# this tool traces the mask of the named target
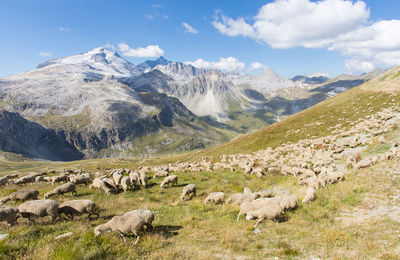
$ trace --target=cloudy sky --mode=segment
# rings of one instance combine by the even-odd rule
[[[285,76],[291,77],[298,74],[327,73],[333,76],[343,73],[357,74],[370,71],[376,68],[388,68],[400,64],[400,0],[365,0],[361,1],[341,0],[276,0],[264,1],[232,0],[186,1],[180,0],[150,1],[52,0],[1,0],[0,5],[0,76],[8,75],[34,69],[37,64],[51,58],[66,56],[84,52],[100,46],[105,46],[118,52],[128,60],[136,64],[162,55],[173,61],[181,61],[205,68],[215,68],[227,71],[234,70],[246,73],[258,73],[265,67],[270,67]]]

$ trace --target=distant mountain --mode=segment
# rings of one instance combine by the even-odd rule
[[[312,75],[310,76],[298,75],[294,77],[290,80],[297,82],[308,84],[320,84],[325,82],[329,80],[331,78],[324,75]]]
[[[147,72],[149,71],[158,65],[166,65],[172,63],[172,62],[166,59],[162,56],[161,55],[158,59],[154,60],[147,60],[144,62],[138,65],[137,64],[137,68],[143,72]]]

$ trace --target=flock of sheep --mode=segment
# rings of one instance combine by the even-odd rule
[[[400,122],[399,109],[392,107],[353,123],[350,129],[343,129],[341,124],[331,128],[332,135],[319,138],[304,139],[296,143],[287,143],[274,149],[270,148],[250,154],[223,155],[218,162],[214,162],[211,158],[205,157],[196,162],[177,162],[156,167],[142,166],[136,169],[115,169],[107,172],[87,173],[83,170],[66,170],[55,176],[46,176],[56,171],[29,174],[21,177],[15,174],[0,178],[0,185],[14,184],[21,185],[32,183],[48,182],[54,185],[63,182],[63,184],[44,194],[44,199],[39,199],[39,192],[33,189],[21,190],[14,192],[0,200],[0,206],[11,201],[22,201],[18,208],[6,206],[0,207],[0,221],[5,221],[10,225],[16,224],[19,217],[27,218],[32,223],[35,218],[49,216],[54,222],[63,214],[69,218],[87,213],[89,220],[92,215],[99,216],[99,209],[94,201],[88,200],[69,200],[60,205],[55,201],[48,198],[69,193],[74,196],[78,195],[76,189],[77,185],[87,185],[91,189],[97,189],[109,194],[116,194],[122,191],[135,190],[141,187],[148,188],[148,179],[151,173],[153,178],[164,178],[160,185],[161,189],[178,185],[178,176],[171,173],[176,172],[197,172],[222,170],[241,171],[245,174],[255,175],[260,178],[273,174],[291,175],[298,178],[299,184],[306,186],[302,203],[306,204],[316,199],[316,190],[329,184],[333,184],[345,180],[345,170],[349,167],[359,169],[368,167],[383,159],[400,159],[400,146],[395,142],[388,152],[379,155],[369,156],[362,158],[360,153],[373,138],[377,137],[378,142],[384,143],[383,133],[388,131]],[[218,204],[222,203],[231,204],[238,207],[239,211],[237,221],[245,214],[247,220],[257,219],[256,226],[266,220],[277,219],[286,211],[295,209],[299,203],[297,197],[288,190],[277,187],[254,192],[246,187],[242,193],[235,193],[226,198],[226,194],[219,191],[210,193],[204,200],[205,204],[211,203]],[[136,209],[114,217],[106,223],[98,226],[93,230],[96,236],[104,232],[112,231],[122,235],[133,234],[137,236],[137,242],[141,233],[145,228],[150,231],[155,216],[152,211],[145,209]],[[194,183],[184,186],[180,199],[185,201],[195,197],[197,188]]]

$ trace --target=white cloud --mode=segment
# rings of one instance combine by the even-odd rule
[[[199,33],[198,30],[197,30],[187,23],[183,22],[182,24],[185,29],[184,32],[186,33],[197,34]]]
[[[39,52],[39,56],[45,57],[49,57],[52,56],[52,53],[50,52]]]
[[[150,14],[144,14],[145,18],[149,20],[150,20],[154,19],[154,15]]]
[[[258,62],[253,62],[255,63],[251,63],[249,70],[250,71],[261,69],[266,68],[266,66]]]
[[[212,61],[206,61],[202,59],[201,58],[194,61],[188,61],[184,63],[190,64],[198,68],[211,69],[216,69],[226,71],[240,71],[244,69],[246,65],[242,62],[233,57],[228,57],[226,58],[220,58],[219,61],[214,62]]]
[[[70,28],[62,27],[63,26],[59,27],[59,31],[64,31],[68,32],[72,30]]]
[[[128,44],[123,43],[121,43],[117,45],[124,56],[139,57],[156,57],[163,56],[164,54],[164,50],[162,49],[157,45],[149,45],[146,47],[139,47],[135,49],[130,48]]]
[[[240,17],[235,20],[219,13],[212,24],[221,33],[230,36],[244,36],[264,42],[275,48],[291,48],[295,47],[314,48],[324,48],[334,51],[338,51],[346,57],[345,68],[351,73],[367,72],[377,68],[388,68],[400,64],[400,20],[391,20],[369,21],[370,10],[363,1],[337,0],[322,0],[318,1],[304,0],[277,0],[273,2],[262,6],[257,15],[253,17],[253,22],[246,22],[244,18]]]

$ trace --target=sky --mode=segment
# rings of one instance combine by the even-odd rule
[[[186,62],[202,68],[216,68],[225,71],[233,70],[244,73],[256,74],[268,67],[287,77],[320,73],[327,73],[333,76],[343,73],[359,74],[378,68],[389,68],[400,64],[400,0],[365,0],[361,1],[341,0],[272,0],[268,1],[252,0],[215,0],[199,1],[169,0],[162,1],[84,0],[1,0],[0,5],[0,77],[35,69],[38,64],[48,59],[73,55],[102,46],[115,50],[126,59],[136,64],[162,55],[170,60]]]

